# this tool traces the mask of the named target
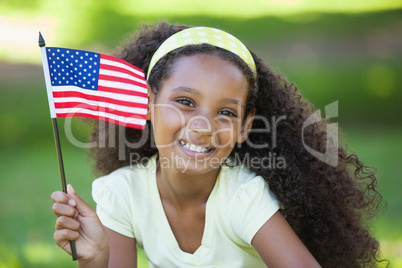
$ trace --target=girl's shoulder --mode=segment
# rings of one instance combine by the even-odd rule
[[[223,167],[219,179],[219,190],[217,196],[218,212],[221,224],[233,241],[243,246],[250,245],[255,234],[268,219],[280,208],[280,204],[276,197],[270,189],[268,184],[264,178],[249,170],[247,167],[241,165],[233,167]]]
[[[226,196],[227,200],[232,200],[228,202],[237,202],[234,200],[237,200],[244,204],[253,203],[255,198],[263,198],[267,202],[273,202],[279,204],[275,195],[270,189],[269,184],[260,176],[246,167],[242,165],[231,167],[226,166],[222,168],[220,175],[219,182],[220,193]]]
[[[236,166],[223,166],[222,171],[220,175],[222,181],[226,183],[232,187],[239,188],[245,188],[255,186],[262,187],[266,184],[265,180],[254,172],[250,170],[246,167],[242,165],[238,165]]]

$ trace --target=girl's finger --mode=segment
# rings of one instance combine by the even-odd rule
[[[52,207],[54,214],[58,217],[62,216],[75,217],[76,215],[76,209],[73,207],[67,204],[58,203],[54,203]]]
[[[75,192],[72,186],[72,185],[69,184],[67,187],[67,191],[69,196],[72,197],[76,205],[77,206],[75,206],[80,216],[87,217],[96,217],[96,214],[94,210]]]
[[[79,233],[80,232],[67,229],[63,229],[59,230],[56,230],[54,233],[54,239],[58,246],[62,248],[64,248],[71,243],[68,241],[74,241],[78,239],[79,237]]]
[[[68,204],[72,206],[75,206],[76,204],[75,200],[69,196],[69,195],[65,193],[60,191],[57,191],[52,193],[51,198],[55,203],[59,203]]]
[[[55,229],[58,230],[67,229],[71,230],[76,231],[79,229],[80,225],[80,223],[76,220],[70,217],[62,216],[60,216],[56,221]]]

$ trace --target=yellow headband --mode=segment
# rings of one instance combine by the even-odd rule
[[[233,36],[221,30],[207,27],[196,27],[183,30],[171,36],[166,40],[162,44],[153,55],[148,70],[147,77],[148,79],[152,69],[159,60],[168,53],[178,48],[188,45],[202,44],[205,43],[225,49],[237,55],[246,62],[255,75],[256,73],[256,67],[252,56],[248,49],[244,45],[243,43]]]

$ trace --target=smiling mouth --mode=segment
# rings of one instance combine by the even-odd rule
[[[179,144],[180,143],[182,147],[186,148],[186,149],[194,152],[203,153],[208,153],[213,150],[212,149],[211,147],[207,147],[197,146],[193,144],[185,142],[181,140],[179,140]]]

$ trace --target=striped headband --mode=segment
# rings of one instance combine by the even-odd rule
[[[256,67],[252,55],[242,42],[230,34],[218,29],[206,27],[195,27],[193,28],[189,28],[178,32],[167,39],[161,45],[154,54],[152,58],[148,69],[147,78],[149,78],[152,69],[159,60],[168,53],[178,48],[188,45],[193,45],[206,43],[229,51],[237,55],[246,62],[256,76]]]

